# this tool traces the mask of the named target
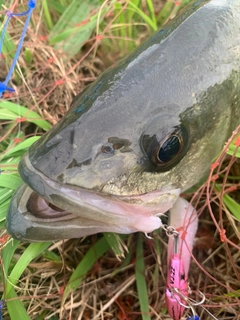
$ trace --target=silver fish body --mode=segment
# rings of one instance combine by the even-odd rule
[[[24,183],[17,191],[12,200],[7,217],[7,229],[12,236],[21,240],[40,241],[79,237],[105,231],[128,233],[139,231],[150,232],[162,225],[159,216],[173,207],[181,192],[191,187],[207,174],[211,162],[221,149],[233,130],[239,123],[240,97],[240,8],[238,0],[210,0],[208,1],[197,1],[188,6],[181,14],[154,35],[131,55],[123,60],[114,68],[109,69],[74,99],[70,110],[62,120],[31,147],[19,164],[19,171]]]

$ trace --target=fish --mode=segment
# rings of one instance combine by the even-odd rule
[[[169,235],[166,286],[166,303],[169,315],[175,320],[179,320],[187,307],[189,292],[188,275],[194,239],[198,225],[197,211],[180,195],[207,176],[211,163],[239,123],[240,97],[240,13],[239,0],[202,0],[192,2],[174,19],[159,30],[132,54],[101,74],[99,78],[74,98],[70,109],[59,123],[32,145],[19,163],[19,173],[24,182],[12,197],[6,219],[7,231],[12,237],[22,241],[47,241],[82,237],[101,232],[113,232],[127,234],[137,232],[149,233],[161,227]],[[169,217],[168,226],[164,225],[161,218],[168,213]]]
[[[60,122],[33,144],[21,160],[19,166],[19,173],[24,182],[13,196],[7,213],[6,224],[8,232],[12,237],[22,241],[46,241],[82,237],[101,232],[113,232],[125,234],[137,232],[149,233],[162,226],[161,216],[172,210],[170,223],[176,228],[180,227],[187,214],[175,209],[179,201],[180,194],[193,186],[208,174],[211,162],[221,150],[227,140],[239,122],[240,90],[240,10],[239,0],[202,0],[191,3],[174,19],[160,29],[133,53],[120,61],[115,67],[111,67],[100,75],[98,79],[87,87],[73,99],[70,109]],[[189,230],[188,248],[192,247],[197,221]],[[185,249],[186,262],[185,269],[189,267],[189,250]]]

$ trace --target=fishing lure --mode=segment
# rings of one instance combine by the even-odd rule
[[[185,310],[185,306],[187,302],[187,298],[189,293],[189,288],[187,279],[187,275],[185,274],[183,261],[180,257],[178,251],[178,241],[179,237],[178,233],[174,228],[170,227],[165,227],[166,232],[168,236],[173,236],[174,238],[173,256],[168,267],[166,289],[166,302],[169,315],[171,316],[173,320],[179,320],[182,316]]]
[[[171,226],[162,225],[168,237],[173,236],[174,238],[174,242],[172,256],[168,268],[166,286],[166,302],[169,315],[171,316],[173,320],[180,320],[183,315],[185,310],[188,309],[192,311],[192,316],[190,316],[185,320],[200,320],[200,318],[197,314],[194,308],[197,306],[201,306],[213,319],[217,320],[217,318],[206,309],[202,305],[205,300],[205,295],[200,291],[198,291],[201,301],[196,301],[189,297],[191,290],[189,286],[188,281],[187,275],[185,271],[183,259],[180,257],[179,250],[179,233]]]

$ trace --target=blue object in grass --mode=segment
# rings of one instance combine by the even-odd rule
[[[14,89],[5,85],[4,83],[0,82],[0,93],[5,92],[3,91],[8,91],[12,92],[16,91]]]
[[[199,316],[195,315],[194,316],[188,317],[187,320],[200,320]]]
[[[7,19],[3,28],[1,37],[0,42],[0,56],[2,52],[2,47],[7,27],[11,17],[16,16],[22,16],[27,15],[27,19],[26,19],[21,37],[11,66],[7,76],[4,82],[0,82],[0,98],[2,97],[2,93],[7,90],[7,91],[14,92],[13,88],[7,86],[8,83],[11,77],[13,72],[22,47],[24,38],[26,34],[27,28],[31,18],[32,12],[36,5],[36,0],[30,0],[28,3],[28,7],[29,7],[27,11],[20,13],[13,13],[9,11],[6,11]]]
[[[2,309],[4,306],[5,301],[4,300],[0,300],[0,320],[4,320],[3,317],[2,313]]]

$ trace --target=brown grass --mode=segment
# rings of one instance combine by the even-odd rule
[[[119,261],[111,251],[104,255],[89,273],[81,285],[68,299],[62,306],[62,291],[73,271],[90,246],[94,243],[99,236],[95,235],[84,239],[61,241],[53,244],[50,250],[62,258],[58,263],[50,261],[41,256],[31,263],[25,271],[18,286],[19,299],[25,300],[30,319],[39,319],[38,315],[44,311],[46,315],[41,319],[100,319],[108,320],[141,319],[139,303],[136,288],[135,277],[136,235],[130,235],[125,241],[129,251],[129,261],[125,266],[125,259]],[[227,174],[228,169],[236,167],[236,159],[232,164],[232,158],[227,157],[224,152],[217,170],[221,168],[220,172],[212,172],[206,184],[193,196],[199,210],[200,222],[193,253],[194,257],[190,270],[189,282],[193,291],[199,290],[205,294],[206,298],[205,307],[218,319],[225,320],[229,319],[234,320],[240,319],[240,304],[239,300],[240,278],[239,222],[235,220],[222,203],[222,194],[216,193],[213,189],[213,174]],[[25,44],[32,52],[33,60],[31,67],[20,57],[17,71],[21,80],[20,85],[14,85],[17,94],[5,94],[4,98],[36,110],[47,120],[52,124],[57,123],[69,108],[72,98],[99,75],[115,57],[109,56],[107,61],[103,61],[103,53],[100,42],[94,38],[87,44],[79,55],[70,60],[66,54],[49,46],[46,37],[46,32],[41,25],[41,16],[33,15],[35,29],[29,28]],[[149,300],[152,319],[170,319],[166,312],[165,305],[166,245],[167,238],[162,231],[158,231],[154,233],[154,240],[144,238],[144,253],[146,269],[145,274],[149,292]],[[221,178],[220,183],[234,191],[235,197],[239,198],[236,191],[239,187],[239,183],[230,182]],[[37,128],[24,123],[22,127],[28,135],[37,132]],[[202,320],[213,319],[200,306],[197,310]],[[23,252],[25,246],[23,243],[16,252],[15,257]],[[12,24],[12,33],[17,35],[21,30],[16,30]],[[159,241],[161,252],[154,245]],[[5,311],[4,319],[9,320],[8,316]],[[222,230],[226,230],[225,237]],[[3,71],[0,76],[5,76]],[[222,242],[220,236],[222,231]]]

